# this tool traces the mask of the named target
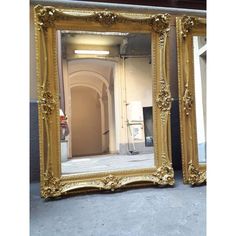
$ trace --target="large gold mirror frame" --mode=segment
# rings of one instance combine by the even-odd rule
[[[159,14],[155,15],[102,11],[89,11],[74,9],[59,9],[52,7],[36,5],[35,10],[35,16],[37,63],[37,67],[39,110],[40,157],[40,170],[41,196],[44,198],[56,197],[71,193],[84,192],[96,190],[109,190],[113,191],[120,188],[131,186],[152,184],[163,185],[174,185],[174,173],[172,168],[171,155],[170,126],[170,112],[172,100],[169,87],[168,60],[168,45],[167,41],[168,37],[170,17],[168,14]],[[134,170],[109,171],[107,172],[64,175],[61,174],[60,154],[60,136],[59,95],[57,42],[56,33],[59,30],[72,30],[118,32],[139,32],[151,34],[152,53],[152,72],[153,82],[152,86],[153,100],[153,136],[155,165],[151,168],[146,168]]]
[[[206,18],[201,18],[189,16],[184,16],[176,18],[177,34],[178,60],[179,93],[180,119],[182,154],[182,162],[184,183],[195,185],[206,183],[206,160],[200,162],[200,156],[202,152],[206,157],[205,124],[205,91],[206,77],[204,71],[204,75],[196,74],[199,69],[196,64],[195,42],[204,41],[203,47],[198,50],[205,50],[196,56],[200,58],[203,54],[204,60],[204,70],[206,65]],[[199,139],[198,141],[200,133],[203,133],[204,143],[204,148],[200,148]],[[202,110],[202,122],[202,130],[199,130],[199,117],[199,110]],[[201,82],[203,87],[197,91],[197,80]],[[201,103],[196,100],[200,97]]]

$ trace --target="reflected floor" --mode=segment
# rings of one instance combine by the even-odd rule
[[[108,171],[133,169],[148,168],[154,167],[154,154],[152,153],[150,154],[125,155],[117,155],[119,154],[111,155],[113,154],[102,155],[90,156],[74,158],[67,161],[63,162],[61,166],[62,170],[62,174],[71,174],[80,173],[97,172]]]

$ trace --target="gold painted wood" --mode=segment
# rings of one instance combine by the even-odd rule
[[[182,165],[183,171],[184,183],[188,184],[195,185],[201,184],[206,182],[206,164],[199,164],[198,159],[197,141],[196,122],[195,100],[194,79],[193,54],[193,45],[192,36],[206,36],[206,19],[190,16],[184,16],[182,17],[177,17],[176,20],[177,42],[178,60],[178,77],[179,97],[180,119],[181,140],[182,154]]]
[[[170,112],[172,100],[169,85],[168,44],[168,36],[170,20],[170,15],[166,14],[159,14],[155,15],[145,14],[138,14],[122,12],[96,11],[89,11],[74,9],[58,9],[53,7],[37,5],[34,9],[35,17],[35,28],[37,67],[39,109],[40,160],[40,170],[41,196],[45,198],[57,197],[63,195],[68,194],[72,191],[81,189],[85,191],[89,189],[108,190],[113,191],[122,187],[135,185],[141,183],[163,185],[174,185],[174,173],[171,160],[170,123]],[[61,175],[60,151],[60,138],[58,77],[56,35],[56,30],[73,30],[138,32],[149,32],[152,36],[153,89],[153,118],[154,140],[154,153],[155,165],[153,168],[145,169],[116,171],[112,171],[99,173],[68,175]]]

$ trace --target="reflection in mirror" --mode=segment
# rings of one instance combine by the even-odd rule
[[[60,96],[61,146],[61,174],[71,174],[145,168],[154,167],[152,113],[152,79],[151,56],[151,35],[146,33],[106,32],[74,31],[57,31]]]
[[[193,36],[193,40],[194,62],[194,77],[195,95],[196,117],[197,137],[198,157],[199,163],[206,163],[206,50],[206,37],[204,36]]]

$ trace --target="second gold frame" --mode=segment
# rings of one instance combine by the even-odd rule
[[[177,38],[178,60],[178,70],[179,92],[180,121],[181,133],[182,161],[184,183],[193,185],[197,185],[202,184],[206,182],[206,163],[199,163],[198,156],[197,139],[196,116],[196,98],[194,80],[194,69],[193,46],[193,36],[206,36],[206,19],[190,16],[185,16],[181,17],[177,17],[176,20]]]

